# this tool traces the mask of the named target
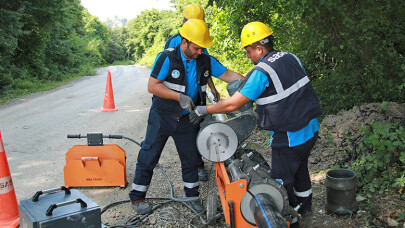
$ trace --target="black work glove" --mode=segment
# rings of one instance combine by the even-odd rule
[[[189,118],[191,123],[195,124],[195,125],[199,124],[199,122],[203,119],[205,115],[209,114],[207,110],[207,106],[198,106],[191,112],[190,113]]]
[[[193,110],[195,106],[191,98],[188,96],[180,93],[180,97],[179,101],[180,105],[184,110],[185,108],[188,112],[192,112],[192,110]]]

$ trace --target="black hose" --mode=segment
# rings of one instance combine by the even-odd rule
[[[174,202],[179,202],[181,203],[190,209],[197,215],[204,226],[208,225],[217,219],[223,214],[219,213],[207,222],[202,218],[200,214],[195,211],[192,207],[185,203],[191,201],[198,200],[201,198],[199,197],[192,197],[178,198],[174,197],[174,192],[173,187],[163,167],[158,163],[157,166],[160,169],[166,180],[169,185],[170,191],[170,198],[164,197],[148,197],[145,199],[155,199],[168,200],[166,201],[158,204],[153,207],[151,212],[144,215],[138,219],[134,221],[128,225],[124,225],[112,226],[113,227],[131,227],[137,223],[141,221],[150,215],[153,211],[167,203]],[[128,200],[125,200],[114,202],[108,205],[101,210],[101,214],[102,214],[108,209],[114,206],[124,203],[130,202],[129,198]],[[117,139],[121,137],[135,143],[136,144],[141,147],[141,143],[140,143],[135,140],[125,136],[121,136],[119,137],[113,137]]]
[[[101,214],[102,214],[107,210],[112,207],[120,204],[130,202],[130,201],[128,198],[127,200],[117,201],[110,204],[105,207],[101,210]]]
[[[198,200],[201,198],[199,197],[192,197],[180,198],[176,198],[175,199],[173,191],[174,193],[173,187],[167,175],[162,166],[158,163],[157,166],[158,167],[160,168],[163,174],[169,185],[170,189],[170,191],[171,199],[176,202],[187,202],[191,201]]]
[[[122,136],[122,138],[129,140],[133,142],[139,146],[141,147],[141,143],[140,143],[135,140],[125,136]]]
[[[130,223],[129,225],[132,226],[136,224],[146,218],[154,211],[165,204],[172,202],[174,201],[170,199],[162,203],[157,204],[154,206],[152,208],[151,212],[148,213],[142,216],[138,219]]]
[[[173,187],[163,167],[159,164],[157,164],[157,167],[159,167],[169,185],[171,198],[163,197],[148,197],[145,199],[153,199],[166,200],[165,202],[161,203],[158,204],[153,207],[151,212],[144,215],[127,225],[123,225],[111,226],[116,228],[119,227],[131,227],[136,224],[140,222],[146,218],[154,211],[165,204],[172,202],[180,202],[191,210],[197,215],[204,226],[208,225],[214,221],[222,215],[222,213],[220,213],[215,216],[207,222],[203,219],[199,213],[198,213],[185,202],[187,202],[197,200],[201,198],[197,197],[175,198],[173,192],[174,192]],[[128,200],[125,200],[114,202],[108,205],[101,210],[101,214],[105,212],[108,209],[114,206],[124,203],[130,202],[129,198]]]

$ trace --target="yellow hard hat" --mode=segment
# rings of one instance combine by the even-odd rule
[[[241,36],[241,46],[244,47],[248,46],[269,36],[273,34],[273,33],[268,26],[261,22],[252,22],[245,25],[242,31]]]
[[[208,48],[212,46],[213,42],[209,35],[209,31],[207,26],[205,22],[203,20],[195,19],[190,19],[188,20],[183,25],[181,29],[180,27],[180,35],[189,41],[190,41],[204,48]]]
[[[183,13],[182,13],[185,19],[186,17],[187,21],[189,19],[196,19],[205,20],[204,17],[204,11],[202,7],[198,4],[194,3],[187,5],[183,11]]]

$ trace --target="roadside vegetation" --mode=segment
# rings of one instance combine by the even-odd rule
[[[348,168],[355,171],[359,180],[357,200],[364,208],[361,210],[367,210],[375,217],[374,208],[382,205],[375,205],[376,199],[388,197],[400,200],[398,205],[384,214],[384,216],[388,216],[388,220],[393,219],[400,224],[405,224],[405,211],[404,207],[405,203],[405,143],[405,122],[403,118],[401,122],[383,123],[374,122],[362,125],[356,135],[345,134],[344,138],[345,142],[343,143],[347,149],[343,159],[331,168]],[[363,225],[369,225],[366,218]],[[382,215],[379,219],[386,220]],[[385,201],[383,199],[380,203]]]
[[[165,41],[172,35],[177,33],[182,24],[182,9],[187,5],[194,2],[202,5],[206,10],[206,20],[215,44],[207,51],[230,69],[245,74],[253,67],[240,46],[240,34],[244,25],[252,21],[260,21],[266,23],[274,32],[276,49],[291,52],[300,57],[312,82],[320,100],[325,115],[334,114],[343,109],[349,109],[357,105],[375,102],[405,102],[405,1],[395,0],[381,0],[377,2],[370,0],[356,1],[332,0],[280,0],[276,1],[244,0],[229,1],[223,0],[171,0],[176,10],[172,11],[151,9],[144,11],[133,20],[125,21],[124,26],[111,28],[112,22],[103,23],[96,17],[90,14],[81,5],[79,0],[40,0],[36,1],[24,0],[3,0],[0,9],[0,103],[10,99],[34,92],[51,89],[82,76],[94,74],[96,68],[113,64],[130,64],[134,63],[151,67],[157,54],[162,51]],[[362,137],[348,140],[355,141],[353,167],[361,178],[359,200],[366,200],[373,194],[388,194],[403,200],[405,184],[405,136],[403,119],[392,119],[392,124],[386,125],[375,123],[361,128]],[[215,80],[217,88],[223,97],[227,96],[225,85]],[[405,219],[405,210],[398,213],[397,220],[403,223]]]

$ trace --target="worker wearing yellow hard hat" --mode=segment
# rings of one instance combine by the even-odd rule
[[[183,25],[187,20],[192,19],[197,19],[204,20],[205,18],[204,11],[201,5],[194,3],[187,5],[184,9],[182,13],[183,17]],[[178,33],[168,39],[165,44],[164,49],[171,48],[173,48],[177,46],[181,43],[181,38],[180,33]],[[217,103],[220,99],[220,95],[215,86],[211,77],[209,77],[208,81],[208,85],[212,94],[214,98],[213,100]],[[207,181],[208,177],[206,172],[204,168],[204,163],[202,159],[201,158],[201,163],[200,168],[198,174],[200,182],[201,181]],[[202,52],[208,55],[209,54],[206,48],[204,48]],[[205,39],[203,40],[207,40],[209,39]]]
[[[184,9],[182,13],[183,17],[183,25],[187,20],[192,19],[199,19],[205,21],[205,16],[204,11],[201,5],[194,3],[187,5]],[[181,43],[181,39],[180,34],[179,32],[168,39],[165,44],[164,49],[171,48],[175,47]],[[220,98],[220,95],[216,89],[214,84],[211,78],[209,78],[208,83],[208,85],[213,96],[215,102],[218,102]],[[202,169],[201,169],[199,174],[201,174],[200,177],[201,180],[206,180],[207,178],[206,174],[203,172],[206,172]],[[204,48],[202,53],[209,54],[206,48]]]
[[[261,22],[252,22],[244,26],[244,27],[241,34],[241,44],[244,49],[247,46],[251,45],[256,42],[259,42],[272,35],[273,33],[268,26]]]
[[[192,19],[196,19],[205,20],[205,18],[204,11],[201,5],[194,3],[187,5],[184,9],[182,13],[185,20]]]
[[[199,186],[198,171],[200,167],[201,157],[197,149],[196,138],[199,131],[199,125],[191,123],[188,117],[189,113],[194,109],[195,105],[206,105],[206,89],[209,77],[213,76],[227,82],[243,78],[243,76],[227,69],[213,57],[203,53],[203,49],[209,47],[213,44],[208,28],[203,20],[195,19],[190,19],[185,22],[180,30],[181,43],[175,47],[166,49],[156,57],[148,84],[148,91],[153,94],[145,139],[139,152],[132,188],[129,194],[133,209],[139,214],[145,214],[151,212],[151,207],[145,200],[146,193],[151,182],[153,170],[158,162],[163,149],[169,137],[173,138],[181,161],[183,185],[186,197],[199,197]],[[189,202],[190,206],[200,214],[204,211],[201,201],[197,199]]]
[[[197,19],[201,20],[205,22],[205,17],[203,8],[198,4],[194,3],[187,5],[184,9],[182,13],[183,17],[183,24],[189,20],[190,19]],[[164,49],[175,47],[180,44],[181,41],[180,34],[178,33],[168,39],[165,44]],[[208,55],[208,53],[205,48],[204,52]]]
[[[298,213],[305,215],[311,213],[312,191],[307,164],[310,153],[317,139],[319,127],[318,117],[322,114],[321,107],[300,59],[296,55],[286,52],[278,51],[273,48],[273,33],[269,27],[261,22],[256,21],[246,24],[241,33],[241,46],[245,49],[247,57],[256,65],[246,76],[238,91],[232,97],[214,105],[206,106],[197,106],[194,111],[190,113],[189,117],[192,122],[198,122],[204,115],[218,113],[228,113],[238,109],[249,102],[256,101],[257,124],[260,129],[270,131],[270,144],[272,151],[272,178],[281,180],[288,193],[290,206],[297,209]],[[298,219],[294,218],[291,222],[291,227],[298,227]]]
[[[182,37],[200,46],[200,47],[207,48],[212,47],[213,43],[212,39],[210,38],[208,28],[206,24],[203,20],[194,19],[190,19],[187,24],[186,22],[181,29],[180,27],[179,33]]]

